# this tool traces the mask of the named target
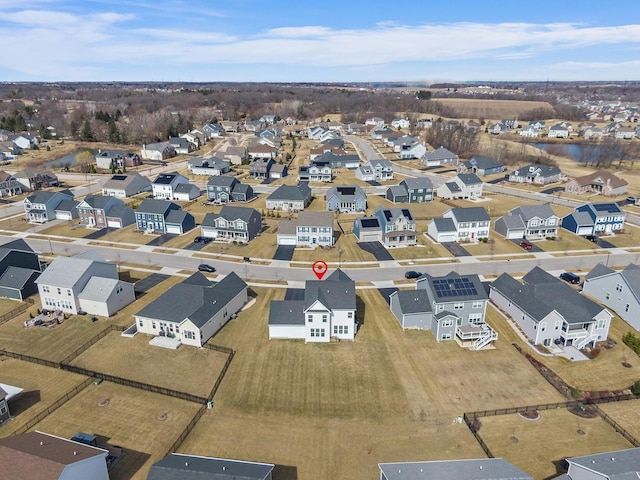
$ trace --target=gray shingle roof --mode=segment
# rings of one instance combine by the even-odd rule
[[[193,190],[197,190],[199,194],[199,189],[196,185],[188,183],[184,183],[182,184],[178,184],[174,189],[174,193],[189,193]]]
[[[29,252],[33,253],[35,251],[22,239],[17,239],[0,245],[0,259],[4,258],[6,255],[12,251],[20,251]]]
[[[431,308],[427,292],[421,288],[416,290],[398,290],[396,294],[402,314],[408,314],[427,313],[432,311]]]
[[[311,192],[306,182],[300,182],[297,186],[286,185],[282,185],[279,187],[267,197],[267,200],[286,200],[301,201],[306,199],[310,196]]]
[[[204,218],[201,224],[203,226],[215,226],[215,220],[221,217],[228,221],[233,221],[239,219],[247,223],[250,221],[252,216],[259,213],[253,208],[238,207],[225,205],[219,213],[207,213]]]
[[[287,300],[277,301],[275,300],[270,302],[268,325],[304,325],[305,321],[304,316],[304,301],[300,300]]]
[[[486,211],[483,207],[468,207],[464,208],[454,208],[450,210],[453,216],[457,221],[457,222],[490,221],[490,218]]]
[[[92,253],[91,255],[70,257],[56,257],[46,269],[42,273],[35,283],[65,288],[73,288],[80,279],[93,264],[95,262],[99,262],[105,264],[106,269],[111,270],[112,278],[117,278],[117,265],[111,264],[101,259],[87,258],[92,256],[97,257],[98,253]]]
[[[577,226],[594,226],[595,222],[593,218],[586,212],[580,211],[576,211],[568,215],[568,217],[572,217]]]
[[[544,177],[548,177],[558,175],[561,173],[561,170],[556,166],[540,164],[529,164],[518,169],[513,172],[513,175],[525,177],[533,173],[538,172],[539,176]]]
[[[79,202],[74,200],[68,199],[69,200],[64,200],[59,203],[55,209],[56,211],[60,211],[73,212],[77,207],[79,203]]]
[[[476,300],[484,300],[488,299],[487,293],[478,275],[475,274],[461,275],[453,271],[444,276],[435,277],[426,273],[416,281],[416,287],[424,288],[425,283],[431,291],[434,299],[438,302],[444,302]],[[459,278],[472,286],[476,293],[467,293],[463,295],[463,292],[456,287],[454,290],[459,290],[460,295],[452,296],[446,296],[440,297],[436,294],[437,290],[434,282],[440,283],[446,280],[454,284]]]
[[[616,273],[615,270],[611,269],[603,264],[599,262],[583,279],[586,280]]]
[[[53,197],[58,194],[67,195],[62,192],[51,191],[46,191],[40,190],[26,198],[32,204],[46,204]],[[72,196],[66,195],[70,198],[74,198]]]
[[[449,218],[434,218],[433,221],[436,228],[438,232],[457,232],[453,219]]]
[[[426,154],[422,157],[428,160],[436,160],[457,159],[458,155],[454,153],[443,147],[441,147],[433,151],[425,153]]]
[[[337,269],[328,277],[324,280],[315,280],[307,281],[305,286],[304,305],[304,310],[310,308],[316,301],[320,301],[324,306],[332,310],[356,310],[356,305],[355,282],[345,273],[341,269]]]
[[[530,475],[503,459],[497,458],[486,458],[482,459],[456,460],[418,462],[386,463],[378,465],[386,480],[425,480],[429,479],[446,480],[534,480]]]
[[[216,458],[187,455],[173,453],[152,465],[147,476],[147,480],[231,480],[235,479],[242,480],[263,480],[268,479],[274,467],[274,464],[268,464]]]
[[[224,279],[217,283],[209,281],[202,273],[197,272],[179,284],[175,285],[137,313],[138,316],[176,323],[180,323],[187,318],[200,328],[242,291],[247,288],[246,283],[232,271]]]
[[[547,204],[543,204],[539,205],[532,205],[520,206],[513,209],[508,213],[518,215],[523,218],[527,222],[533,218],[538,218],[545,219],[556,216],[554,212],[551,207]]]
[[[83,202],[95,209],[104,209],[107,204],[116,200],[117,203],[122,203],[121,200],[118,200],[111,196],[95,195],[88,195],[84,198]]]
[[[333,222],[334,216],[333,212],[315,211],[303,211],[298,214],[297,225],[302,226],[318,226],[333,227]]]
[[[145,199],[140,204],[136,211],[141,213],[160,214],[166,215],[167,209],[168,211],[171,205],[178,206],[178,205],[172,202],[166,200],[154,199]]]
[[[231,187],[235,183],[239,182],[235,177],[229,176],[212,176],[207,183],[208,186],[220,186]]]
[[[188,212],[180,210],[171,210],[167,215],[165,219],[165,223],[170,224],[182,224],[188,218],[193,216]]]
[[[469,185],[475,185],[483,183],[482,181],[476,174],[472,173],[461,173],[457,175],[457,177],[462,183],[468,186]]]
[[[634,448],[630,449],[620,450],[569,458],[566,460],[571,464],[579,465],[591,471],[598,472],[604,477],[610,480],[628,480],[637,479],[640,471],[640,448]]]
[[[462,190],[457,183],[453,182],[446,182],[445,184],[451,193],[455,193],[463,191]]]
[[[120,280],[113,278],[95,277],[94,275],[87,283],[78,296],[79,299],[83,299],[103,302],[107,300],[112,292],[120,282]]]
[[[421,189],[433,190],[433,184],[429,178],[425,177],[418,177],[416,178],[407,178],[401,181],[400,184],[405,184],[408,188],[413,190],[416,189]]]
[[[480,156],[474,156],[464,164],[468,167],[475,166],[482,170],[492,169],[493,168],[502,167],[502,164],[495,160],[488,157]]]
[[[0,276],[0,287],[21,290],[29,281],[36,271],[31,269],[14,266],[9,266]]]
[[[526,225],[523,220],[519,215],[509,214],[501,217],[496,220],[496,228],[497,230],[500,223],[504,224],[507,230],[512,230],[519,229],[523,230],[526,229]]]

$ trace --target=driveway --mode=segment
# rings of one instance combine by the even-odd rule
[[[454,257],[461,257],[470,256],[472,255],[457,242],[442,242],[441,245],[445,247]]]
[[[195,251],[199,251],[207,244],[200,242],[192,242],[184,247],[182,248],[185,250]]]
[[[606,249],[613,248],[617,248],[615,245],[606,240],[602,238],[598,238],[597,242],[596,243],[599,247],[604,248],[608,248]]]
[[[554,187],[543,190],[539,193],[546,194],[552,194],[557,192],[561,192],[565,191],[565,187],[561,187],[557,186],[559,187]]]
[[[162,274],[154,273],[139,281],[134,284],[134,290],[136,294],[144,293],[155,286],[159,284],[170,277],[169,275]]]
[[[284,300],[304,300],[305,289],[300,289],[288,288],[286,291],[285,295]]]
[[[506,180],[505,179],[504,177],[499,177],[497,178],[486,182],[484,183],[493,184],[497,184],[501,183]]]
[[[176,234],[172,234],[166,233],[154,238],[146,244],[152,246],[160,246],[162,245],[173,238],[174,238],[178,235]]]
[[[271,183],[276,179],[273,178],[266,178],[260,183],[263,185],[267,185]]]
[[[93,231],[88,235],[83,238],[90,239],[97,239],[107,234],[109,230],[108,228],[101,228],[103,229]]]
[[[382,185],[379,182],[375,181],[368,181],[365,183],[367,183],[372,186],[376,187]]]
[[[295,250],[295,245],[279,245],[276,250],[272,259],[276,260],[291,261]]]
[[[393,258],[386,248],[379,242],[375,241],[376,242],[359,242],[358,245],[361,249],[372,254],[378,261],[383,261],[394,260]]]
[[[526,250],[522,247],[520,245],[521,239],[511,239],[512,242],[516,245],[524,252],[528,252],[535,253],[544,252],[544,250],[543,250],[533,242],[530,241],[532,247],[530,250]]]

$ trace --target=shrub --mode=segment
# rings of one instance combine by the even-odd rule
[[[630,332],[629,332],[623,336],[623,342],[629,347],[637,354],[640,355],[640,338],[637,337],[634,333]]]
[[[635,395],[639,396],[640,394],[640,380],[638,380],[632,385],[631,390],[631,392]]]
[[[572,388],[571,389],[571,397],[575,399],[580,399],[582,396],[582,392],[578,389],[574,387]]]

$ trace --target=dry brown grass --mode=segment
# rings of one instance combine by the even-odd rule
[[[627,441],[599,417],[587,419],[574,415],[566,409],[540,411],[541,418],[536,421],[525,420],[516,414],[480,418],[481,426],[479,433],[494,456],[503,458],[517,466],[537,479],[547,478],[557,473],[554,461],[559,461],[567,457],[579,456],[633,447]]]
[[[72,364],[83,368],[176,390],[204,397],[208,396],[227,358],[226,354],[207,349],[192,348],[183,346],[176,350],[169,350],[148,345],[152,336],[138,334],[132,338],[122,337],[119,332],[112,332],[75,359]],[[136,369],[131,369],[131,359],[135,359]]]
[[[364,306],[364,323],[355,341],[321,345],[308,344],[298,341],[268,340],[266,318],[268,302],[284,294],[273,290],[257,289],[259,302],[216,336],[218,343],[236,348],[237,353],[216,399],[213,415],[203,418],[180,451],[209,455],[213,454],[277,463],[284,478],[317,477],[318,473],[335,478],[351,478],[377,475],[377,462],[424,459],[465,458],[482,455],[466,427],[451,422],[464,411],[518,405],[526,397],[529,401],[556,402],[561,398],[508,343],[499,340],[495,351],[465,352],[453,342],[437,343],[429,332],[402,331],[378,291],[358,291]],[[244,430],[250,427],[255,434],[238,439],[231,433]],[[352,446],[344,449],[335,446],[345,442]]]
[[[640,406],[640,399],[634,400],[619,402],[614,402],[607,404],[601,404],[599,408],[617,423],[624,426],[625,430],[636,439],[640,439],[640,424],[637,420]]]
[[[458,117],[472,119],[494,119],[498,120],[508,118],[517,118],[525,112],[540,108],[553,109],[548,102],[536,101],[505,100],[469,99],[459,98],[438,98],[433,100],[455,109]]]
[[[127,453],[110,473],[111,480],[144,480],[151,465],[163,458],[173,443],[193,417],[200,406],[196,404],[148,392],[105,382],[98,385],[90,385],[76,396],[35,426],[33,429],[68,438],[81,431],[97,435],[100,441],[123,447]],[[98,405],[107,400],[109,404],[103,407]]]
[[[14,418],[0,427],[0,437],[9,436],[43,412],[66,394],[84,381],[85,377],[68,372],[6,357],[0,355],[0,377],[3,383],[22,388],[23,392],[10,401],[9,405],[11,413]]]

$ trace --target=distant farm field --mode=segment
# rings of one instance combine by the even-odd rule
[[[477,118],[492,119],[516,118],[525,112],[536,109],[545,108],[552,110],[553,108],[548,102],[534,101],[504,100],[478,99],[450,98],[438,98],[433,100],[456,110],[458,118],[479,119]]]

